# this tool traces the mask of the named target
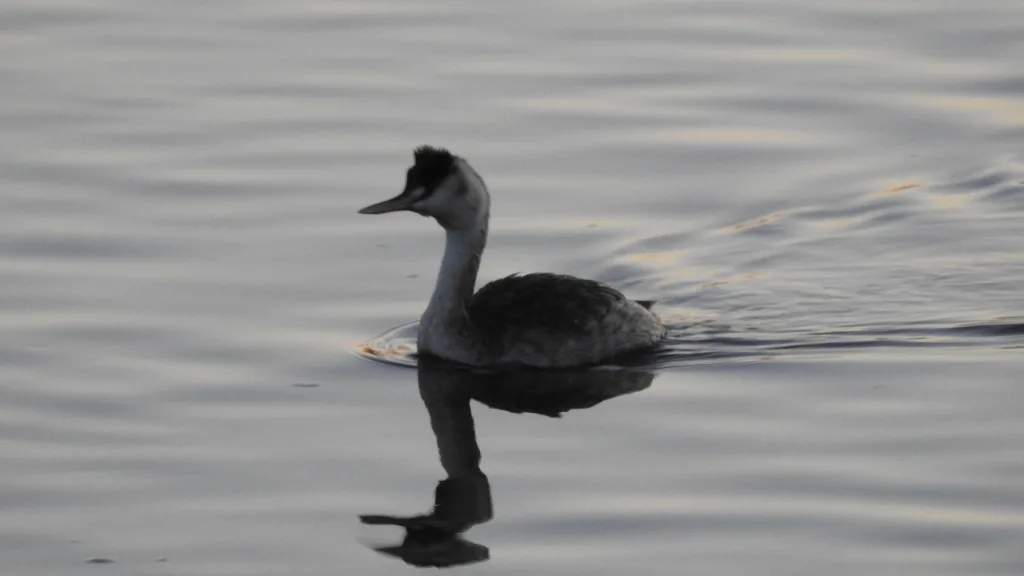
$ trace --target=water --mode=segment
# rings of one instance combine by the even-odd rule
[[[446,560],[476,560],[466,574],[1019,574],[1024,572],[1024,399],[1019,376],[1024,366],[1024,7],[1015,1],[652,2],[169,2],[8,0],[0,9],[0,568],[3,574],[261,575],[395,574],[410,568],[372,549],[401,541],[402,529],[360,524],[359,514],[399,516],[429,512],[447,437],[456,477],[443,503],[472,527],[462,543],[435,545]],[[414,216],[358,217],[357,208],[397,193],[415,145],[445,145],[468,158],[487,180],[495,200],[492,233],[481,276],[486,281],[515,271],[554,270],[604,280],[635,298],[655,298],[674,330],[667,346],[618,386],[575,376],[564,395],[543,381],[478,382],[479,375],[426,374],[364,359],[362,343],[402,345],[407,332],[373,337],[417,318],[432,285],[442,242],[436,226]]]

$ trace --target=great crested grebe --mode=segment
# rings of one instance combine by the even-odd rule
[[[486,243],[491,199],[482,179],[466,160],[444,149],[422,146],[414,151],[414,165],[408,170],[405,188],[399,196],[362,208],[360,214],[380,214],[398,211],[410,211],[433,218],[446,230],[446,245],[434,292],[419,324],[417,341],[418,351],[459,363],[480,367],[509,365],[542,368],[557,368],[595,364],[620,354],[652,347],[663,339],[667,331],[658,317],[648,309],[654,302],[630,300],[614,289],[595,281],[551,273],[512,275],[489,283],[473,294],[481,258]]]

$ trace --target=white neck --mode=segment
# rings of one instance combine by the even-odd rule
[[[444,254],[432,297],[428,309],[428,314],[437,313],[447,316],[454,314],[461,314],[474,292],[481,257],[485,247],[487,238],[489,214],[489,195],[481,177],[463,160],[459,159],[466,186],[470,188],[466,193],[474,196],[479,202],[476,220],[468,227],[457,229],[446,229],[446,241]]]
[[[429,306],[441,310],[451,310],[465,306],[473,294],[481,257],[486,240],[486,230],[477,229],[465,231],[447,231],[444,255]]]

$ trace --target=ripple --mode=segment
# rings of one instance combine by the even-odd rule
[[[398,326],[382,333],[357,347],[355,352],[358,356],[368,359],[399,366],[413,367],[417,365],[416,354],[416,345],[418,326],[418,321]]]
[[[978,112],[987,120],[996,124],[1004,126],[1024,126],[1024,100],[1003,98],[961,97],[934,97],[927,100],[928,105],[934,106],[944,110]]]

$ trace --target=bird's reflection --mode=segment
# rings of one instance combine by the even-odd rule
[[[556,371],[479,372],[421,357],[418,369],[419,391],[428,413],[437,444],[441,463],[447,475],[435,488],[433,511],[428,514],[403,517],[379,515],[360,516],[363,523],[401,526],[406,533],[402,543],[376,548],[378,552],[400,558],[410,565],[425,567],[447,567],[484,561],[489,558],[489,548],[467,540],[462,535],[473,526],[489,521],[494,516],[489,480],[480,467],[481,453],[477,442],[470,401],[474,400],[493,408],[515,413],[530,413],[559,418],[566,411],[593,407],[605,400],[648,388],[655,377],[651,372],[634,369],[605,368],[573,371]]]

